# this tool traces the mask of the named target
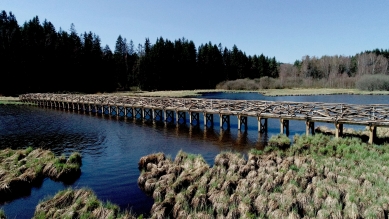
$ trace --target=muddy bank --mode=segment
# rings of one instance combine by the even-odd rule
[[[70,183],[77,179],[81,173],[81,155],[78,153],[72,153],[67,160],[64,156],[56,157],[51,151],[40,149],[33,150],[31,147],[24,150],[19,150],[5,149],[0,151],[0,202],[9,201],[16,198],[30,194],[32,185],[33,186],[39,185],[46,176],[54,180]]]
[[[80,189],[75,190],[71,189],[64,190],[59,192],[53,197],[40,203],[36,208],[34,215],[34,218],[83,218],[94,219],[92,218],[101,219],[109,218],[112,219],[118,218],[127,219],[135,219],[136,217],[128,212],[120,212],[120,208],[118,206],[108,202],[105,203],[98,200],[96,196],[92,190],[84,188]]]
[[[143,171],[138,179],[138,184],[142,190],[153,196],[155,202],[150,212],[153,218],[288,218],[386,218],[389,212],[389,188],[388,184],[389,174],[389,145],[377,146],[364,144],[358,139],[336,139],[319,134],[315,136],[295,136],[293,146],[285,150],[274,148],[266,152],[253,150],[248,154],[247,159],[241,154],[231,153],[222,153],[216,156],[214,166],[210,167],[201,156],[179,152],[173,161],[160,153],[142,157],[139,163],[139,168]]]

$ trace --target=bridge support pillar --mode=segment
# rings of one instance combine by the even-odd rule
[[[190,118],[189,117],[190,121],[190,124],[193,125],[195,121],[197,123],[194,125],[198,126],[199,124],[199,113],[195,112],[189,112]]]
[[[136,119],[138,114],[142,115],[141,114],[139,111],[139,108],[137,111],[137,108],[133,107],[132,108],[133,115],[132,113],[133,116],[132,117],[135,121]]]
[[[285,135],[289,136],[289,120],[288,120],[281,118],[280,121],[280,134],[287,134]]]
[[[145,120],[149,120],[153,121],[154,120],[153,113],[153,109],[149,109],[143,108],[143,117],[141,117]]]
[[[247,130],[247,116],[238,115],[238,130],[241,130],[241,125],[243,124],[245,126],[245,130]]]
[[[176,111],[176,123],[178,126],[180,119],[184,119],[183,120],[182,124],[186,124],[186,112],[184,111],[185,112]]]
[[[163,113],[164,111],[164,116],[163,116],[165,123],[174,123],[174,111],[172,111],[164,110]]]
[[[311,134],[314,135],[315,133],[314,126],[314,122],[310,121],[311,120],[306,120],[305,125],[306,123],[306,134],[307,136]]]
[[[368,142],[369,144],[373,144],[377,134],[377,127],[375,125],[371,124],[369,124],[369,138]]]
[[[265,118],[257,117],[258,123],[258,132],[262,133],[267,132],[267,120],[269,119]]]
[[[210,122],[210,127],[213,127],[214,123],[213,122],[213,114],[207,114],[205,111],[204,113],[204,127],[206,127],[208,122]]]
[[[222,129],[225,122],[227,125],[227,129],[230,129],[230,115],[226,115],[220,114],[220,128]]]
[[[129,108],[125,107],[125,113],[126,111],[125,118],[129,118],[129,113],[131,116],[130,118],[133,118],[134,117],[133,108]]]
[[[163,117],[162,110],[155,110],[155,115],[154,119],[157,120],[158,116],[160,118],[158,120],[162,122],[164,120],[162,119],[166,117]]]
[[[339,123],[335,123],[335,137],[338,138],[343,136],[343,124]]]

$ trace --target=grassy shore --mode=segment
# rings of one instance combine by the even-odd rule
[[[34,149],[30,147],[24,150],[19,150],[5,149],[0,151],[0,202],[9,201],[19,197],[24,196],[29,194],[32,186],[38,185],[42,182],[43,178],[48,177],[57,181],[71,182],[78,178],[81,172],[80,168],[81,164],[81,155],[77,152],[70,155],[67,160],[64,156],[56,157],[51,151],[40,149]]]
[[[262,94],[266,96],[290,96],[313,95],[329,95],[340,94],[363,95],[389,95],[389,91],[365,91],[354,89],[327,89],[322,88],[318,89],[273,89],[251,90],[226,90],[220,89],[198,90],[191,90],[169,91],[164,91],[144,92],[140,91],[136,92],[125,92],[109,93],[112,94],[122,96],[139,96],[162,97],[193,97],[200,96],[204,93],[216,92],[235,93],[258,93]]]
[[[68,189],[58,192],[55,196],[44,201],[40,202],[36,208],[33,219],[58,218],[64,218],[97,219],[113,219],[117,218],[126,219],[136,219],[135,216],[128,212],[120,212],[120,208],[116,205],[109,202],[101,202],[96,196],[92,190],[84,188],[80,189]]]
[[[25,104],[22,102],[20,102],[18,97],[8,97],[0,96],[0,105],[3,104]]]
[[[221,153],[215,157],[214,167],[210,167],[201,156],[179,152],[174,160],[167,158],[161,152],[140,158],[139,167],[142,171],[137,183],[143,191],[153,196],[155,202],[151,210],[152,218],[305,218],[385,218],[389,211],[389,187],[387,183],[389,176],[389,145],[368,145],[355,138],[347,138],[337,139],[319,134],[314,136],[294,136],[294,145],[286,149],[279,149],[277,145],[285,146],[284,136],[271,138],[272,145],[264,151],[251,150],[247,159],[241,154],[228,152]]]

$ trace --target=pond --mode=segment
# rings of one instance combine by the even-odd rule
[[[218,117],[214,118],[215,124],[214,129],[204,128],[202,120],[199,127],[192,127],[188,125],[166,125],[162,123],[156,124],[107,116],[96,115],[53,109],[48,109],[32,106],[0,105],[0,148],[10,147],[15,148],[38,147],[53,150],[57,155],[66,154],[76,151],[80,152],[83,157],[82,173],[79,179],[71,185],[55,182],[46,178],[41,186],[33,188],[30,195],[7,203],[1,203],[0,206],[9,218],[31,218],[39,201],[69,186],[76,188],[87,187],[93,189],[100,200],[113,202],[123,209],[131,210],[139,214],[147,214],[153,204],[153,200],[142,192],[137,185],[137,179],[139,175],[138,164],[140,157],[151,153],[162,152],[174,158],[178,151],[182,150],[189,153],[201,154],[211,166],[215,156],[222,151],[236,151],[245,153],[254,148],[263,148],[270,136],[279,133],[279,121],[275,119],[269,119],[268,133],[259,134],[256,118],[249,118],[247,132],[237,130],[237,118],[231,118],[231,129],[228,131],[219,129]],[[380,103],[389,103],[388,96],[336,95],[312,96],[267,97],[254,93],[209,93],[203,95],[202,98],[211,98],[280,101],[340,102],[359,104]],[[290,125],[290,136],[305,133],[305,127],[302,122],[292,121]]]

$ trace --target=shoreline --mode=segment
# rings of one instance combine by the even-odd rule
[[[174,97],[178,98],[183,97],[190,97],[195,98],[201,96],[205,93],[215,93],[219,92],[226,93],[254,93],[261,94],[265,96],[273,97],[282,96],[304,96],[327,95],[389,95],[389,91],[364,91],[356,89],[332,89],[322,88],[316,89],[310,88],[306,89],[294,88],[289,89],[272,89],[250,90],[234,90],[214,89],[182,90],[160,91],[125,91],[119,92],[97,93],[99,95],[133,96],[156,97]],[[0,104],[25,104],[20,101],[18,97],[0,96]]]
[[[111,94],[121,96],[127,96],[125,95],[134,96],[162,97],[195,97],[200,96],[204,93],[212,93],[216,92],[231,93],[256,93],[261,94],[265,96],[302,96],[325,95],[389,95],[389,91],[363,91],[355,89],[327,89],[323,88],[317,89],[302,89],[295,88],[291,89],[274,89],[252,90],[231,90],[215,89],[193,90],[164,91],[158,91],[130,92],[104,93],[105,94]]]

